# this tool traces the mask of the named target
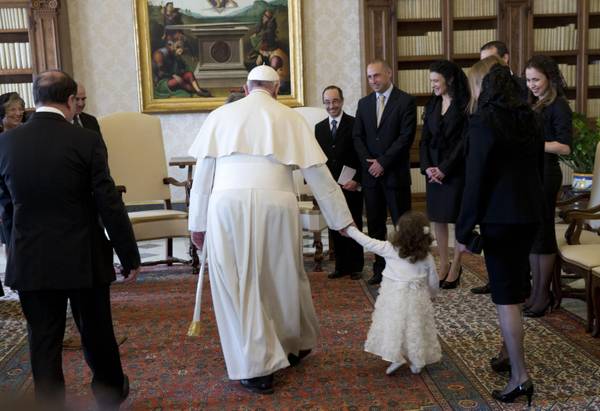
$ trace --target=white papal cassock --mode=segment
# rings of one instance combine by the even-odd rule
[[[229,379],[244,379],[267,375],[290,365],[286,355],[315,347],[318,331],[318,324],[312,301],[309,281],[303,267],[301,232],[298,206],[292,178],[292,167],[298,166],[316,198],[330,229],[338,230],[352,224],[352,218],[340,189],[325,166],[326,158],[316,141],[313,132],[299,114],[279,103],[263,90],[255,89],[244,99],[223,106],[209,114],[190,150],[190,154],[198,159],[191,195],[189,225],[191,231],[206,232],[207,251],[213,303]]]

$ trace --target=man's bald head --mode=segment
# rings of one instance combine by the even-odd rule
[[[67,74],[59,70],[50,70],[41,73],[35,77],[33,85],[33,91],[34,101],[36,106],[49,105],[67,105],[70,97],[74,97],[77,92],[77,85],[73,79]]]
[[[59,70],[49,70],[41,73],[35,77],[33,85],[33,96],[36,107],[46,106],[55,108],[61,111],[68,121],[72,121],[75,111],[75,95],[77,91],[77,85],[73,79],[67,74]]]

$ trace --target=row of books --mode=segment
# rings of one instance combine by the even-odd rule
[[[17,69],[28,69],[32,67],[30,44],[28,43],[0,43],[0,69],[6,70]]]
[[[575,50],[577,46],[577,30],[574,24],[570,24],[566,26],[559,26],[551,28],[542,28],[534,29],[534,51],[553,51]]]
[[[462,30],[454,31],[454,53],[459,54],[477,53],[482,45],[490,41],[495,40],[497,36],[496,29],[482,29],[480,30]]]
[[[534,0],[533,11],[534,9],[534,14],[556,14],[577,13],[577,0]]]
[[[576,85],[576,65],[562,64],[558,64],[558,66],[565,80],[568,87],[575,87]]]
[[[592,86],[600,86],[600,60],[598,60],[594,62],[589,64],[588,74],[589,78],[589,85]]]
[[[441,18],[441,4],[440,0],[397,0],[397,19]]]
[[[600,117],[600,99],[588,99],[587,116],[591,118],[595,118]]]
[[[589,48],[592,49],[600,49],[600,28],[590,28],[588,31],[589,44]]]
[[[18,83],[4,84],[0,84],[0,94],[11,92],[17,92],[25,102],[25,108],[34,108],[33,91],[33,83],[29,82],[30,83]]]
[[[28,16],[26,8],[2,8],[0,11],[0,29],[4,30],[19,29],[28,29]]]
[[[454,7],[453,9],[454,17],[466,17],[489,16],[493,16],[497,14],[497,0],[454,0]]]
[[[590,0],[590,12],[600,12],[600,0]]]
[[[440,55],[442,54],[442,33],[438,31],[439,32],[428,32],[420,36],[399,36],[397,40],[398,56],[417,56]]]
[[[410,94],[422,94],[431,93],[431,88],[429,78],[429,69],[416,69],[411,70],[398,70],[398,82],[399,88]]]

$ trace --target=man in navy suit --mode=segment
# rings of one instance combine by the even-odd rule
[[[367,214],[368,231],[370,236],[384,241],[387,235],[386,224],[388,209],[394,225],[403,213],[411,209],[411,184],[409,155],[411,146],[414,140],[416,128],[416,102],[414,97],[396,88],[392,83],[392,69],[385,61],[375,60],[367,66],[367,78],[373,92],[359,100],[353,134],[354,143],[362,168],[362,182]],[[369,284],[377,284],[381,282],[382,272],[385,267],[385,260],[377,255],[373,267],[373,275],[369,280]]]
[[[334,179],[338,180],[344,166],[355,169],[356,173],[353,178],[342,186],[342,190],[347,203],[358,229],[362,230],[362,218],[363,200],[359,185],[361,176],[360,165],[353,143],[352,135],[354,124],[354,118],[343,111],[344,99],[342,89],[333,85],[325,88],[322,93],[322,99],[329,116],[315,125],[315,135],[317,140],[327,157],[327,165]],[[336,257],[335,270],[327,276],[331,279],[338,278],[348,275],[353,279],[360,279],[364,263],[363,249],[360,245],[350,238],[342,236],[338,231],[329,230],[329,239],[333,244]]]

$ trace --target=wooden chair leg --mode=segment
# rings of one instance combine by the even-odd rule
[[[584,278],[585,284],[585,295],[587,312],[587,316],[586,331],[591,333],[593,331],[594,319],[594,311],[592,293],[592,283],[591,279],[592,275],[590,270]]]
[[[592,337],[600,337],[600,280],[595,280],[592,276],[592,280],[590,286],[592,289],[592,301],[594,316],[594,321],[592,333]]]
[[[313,233],[314,239],[314,245],[315,249],[314,260],[315,264],[314,267],[314,271],[318,272],[322,271],[322,266],[321,264],[323,260],[323,246],[321,238],[321,233],[319,232],[315,232]]]
[[[200,264],[196,246],[192,243],[192,242],[190,237],[189,249],[189,253],[192,260],[192,273],[194,274],[198,274],[199,272],[199,268]]]
[[[172,266],[173,264],[173,240],[172,238],[168,238],[167,241],[167,264],[168,266]]]

